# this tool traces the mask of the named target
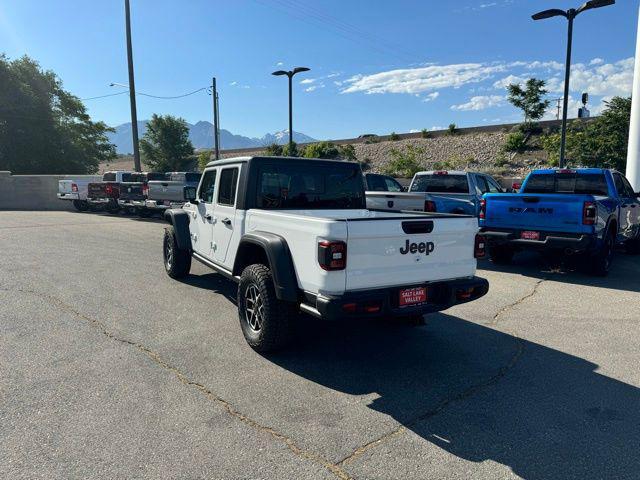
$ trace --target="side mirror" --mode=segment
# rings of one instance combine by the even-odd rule
[[[185,186],[183,189],[183,197],[185,201],[193,203],[197,203],[196,200],[196,188],[192,186]]]

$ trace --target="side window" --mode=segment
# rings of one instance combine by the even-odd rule
[[[636,195],[633,188],[629,182],[627,178],[621,175],[623,183],[624,183],[626,195],[627,196],[631,198],[635,198],[637,196]]]
[[[402,192],[402,187],[395,179],[388,177],[384,177],[384,181],[386,185],[386,190],[390,192]]]
[[[238,176],[239,168],[228,168],[221,171],[217,204],[221,205],[234,206],[236,194]]]
[[[477,175],[475,177],[477,186],[480,191],[481,195],[489,192],[490,190],[486,180],[483,176]]]
[[[211,170],[206,172],[205,171],[198,193],[198,199],[205,203],[213,203],[216,176],[217,170]]]
[[[625,186],[622,175],[618,173],[614,173],[613,176],[616,189],[618,196],[622,197],[626,197],[627,195],[626,189]]]
[[[493,178],[489,177],[485,177],[486,182],[490,193],[502,193],[502,188]]]
[[[371,175],[367,175],[367,184],[368,190],[373,191],[387,191],[385,183],[382,176],[373,174],[369,174]]]

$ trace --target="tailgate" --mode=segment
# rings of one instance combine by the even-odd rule
[[[145,197],[143,193],[143,183],[122,183],[120,186],[120,199],[125,200],[143,200]]]
[[[105,196],[105,189],[104,191],[105,184],[103,183],[89,183],[88,186],[88,197],[91,198],[101,198]]]
[[[364,220],[347,220],[347,253],[346,290],[354,290],[392,286],[419,284],[424,282],[474,276],[476,268],[476,261],[474,257],[474,246],[475,236],[478,230],[477,219],[470,217],[429,217],[424,219],[396,218]]]
[[[397,210],[405,210],[424,211],[424,194],[418,194],[401,192],[401,193],[367,191],[366,196],[367,208],[370,209]]]
[[[156,181],[152,182],[149,182],[149,193],[148,195],[149,199],[159,201],[174,201],[178,202],[184,200],[184,190],[183,188],[185,184],[181,182],[165,182]]]
[[[60,180],[58,183],[58,192],[62,194],[66,194],[75,193],[72,188],[73,182],[74,184],[73,180]]]
[[[486,217],[483,228],[502,228],[522,230],[580,233],[587,233],[591,232],[591,227],[582,224],[584,202],[594,202],[594,197],[589,195],[561,194],[491,194],[485,195],[486,205]]]

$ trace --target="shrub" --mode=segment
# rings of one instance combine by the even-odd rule
[[[205,151],[200,152],[197,157],[198,165],[200,171],[203,171],[207,164],[208,163],[212,160],[211,151],[207,150],[203,150]]]
[[[431,135],[430,134],[429,130],[425,128],[421,130],[421,137],[424,138],[430,138]]]
[[[390,153],[392,159],[383,169],[383,173],[394,177],[407,178],[411,178],[423,168],[419,160],[425,153],[423,149],[410,145],[409,145],[403,150],[392,149]]]
[[[451,123],[448,127],[448,132],[450,135],[454,135],[457,134],[457,126],[455,123]]]
[[[350,161],[356,161],[357,159],[355,148],[354,146],[350,144],[345,144],[347,145],[342,145],[338,147],[340,155],[339,155],[343,160]]]
[[[506,152],[523,152],[526,148],[526,141],[527,139],[525,134],[521,132],[516,132],[508,134],[505,143],[502,148]]]
[[[400,136],[397,133],[393,132],[392,132],[389,137],[390,140],[392,141],[396,141],[400,140]]]
[[[283,146],[276,143],[272,143],[266,147],[264,154],[266,156],[282,156],[283,154]]]
[[[340,151],[338,147],[332,142],[323,141],[316,143],[307,145],[304,151],[304,156],[307,158],[336,159],[340,157]]]
[[[291,142],[293,143],[288,143],[282,147],[282,155],[284,156],[293,157],[297,157],[301,155],[302,154],[299,150],[297,145],[296,142]]]

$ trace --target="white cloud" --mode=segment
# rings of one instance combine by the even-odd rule
[[[602,58],[595,58],[590,61],[589,65],[599,65],[605,62],[604,61]]]
[[[411,129],[410,128],[409,133],[418,133],[422,130],[416,129]]]
[[[235,86],[239,83],[236,81],[232,81],[230,84],[230,86]]]
[[[445,88],[458,88],[471,83],[476,83],[490,78],[497,73],[505,71],[507,67],[505,64],[490,64],[469,63],[465,64],[437,65],[416,68],[392,70],[369,75],[356,75],[345,81],[346,87],[340,93],[348,93],[363,92],[367,94],[398,93],[413,94]]]
[[[633,82],[634,64],[634,58],[632,57],[613,63],[599,63],[587,65],[580,63],[573,65],[571,71],[570,90],[578,92],[587,92],[591,95],[600,96],[627,96],[631,94]],[[557,75],[548,79],[547,87],[550,92],[562,93],[564,88],[564,82],[562,78]]]
[[[276,66],[282,66],[285,64],[282,62],[278,62],[277,61]]]
[[[318,87],[314,85],[312,86],[311,86],[305,89],[305,92],[312,92],[316,90],[317,88]]]
[[[554,61],[548,61],[544,62],[540,61],[535,61],[525,64],[526,68],[531,70],[536,69],[559,70],[564,70],[565,68],[564,64]]]
[[[493,107],[500,106],[504,103],[504,97],[497,95],[491,95],[489,96],[475,96],[471,98],[468,102],[462,104],[456,105],[452,105],[451,108],[452,110],[463,111],[477,111],[482,110]]]
[[[435,131],[444,130],[444,127],[440,126],[432,126],[430,129],[430,131]]]
[[[524,77],[512,74],[493,83],[493,87],[496,89],[503,89],[512,84],[517,84],[519,85],[524,83],[529,79]]]
[[[426,103],[432,101],[436,99],[440,96],[440,93],[438,92],[433,92],[431,93],[426,95],[426,97],[422,101]]]
[[[315,82],[317,80],[315,79],[307,78],[309,79],[303,79],[301,82],[300,80],[300,84],[311,84]]]

